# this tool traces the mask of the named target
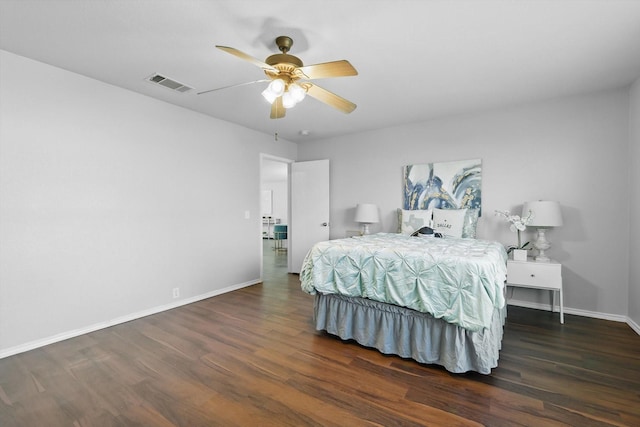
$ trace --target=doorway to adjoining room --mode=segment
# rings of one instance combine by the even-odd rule
[[[263,278],[283,275],[287,275],[288,259],[288,241],[289,231],[288,227],[289,205],[289,162],[285,159],[270,158],[263,155],[261,159],[261,198],[260,203],[262,222],[261,232],[263,249]]]

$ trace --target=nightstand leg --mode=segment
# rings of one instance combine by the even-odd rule
[[[560,308],[560,320],[561,324],[564,324],[564,319],[563,300],[563,291],[561,287],[558,292],[559,292]]]

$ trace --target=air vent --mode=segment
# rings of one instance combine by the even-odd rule
[[[146,79],[150,82],[157,84],[178,92],[186,92],[192,89],[192,88],[176,81],[172,79],[166,77],[159,74],[153,74]]]

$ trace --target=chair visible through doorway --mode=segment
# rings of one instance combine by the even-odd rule
[[[273,235],[274,233],[274,250],[279,251],[287,251],[286,245],[286,241],[288,237],[287,228],[287,224],[277,224],[273,226],[274,228]]]

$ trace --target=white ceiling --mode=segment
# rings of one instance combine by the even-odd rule
[[[640,1],[608,0],[471,1],[379,0],[304,1],[298,0],[163,0],[0,0],[0,48],[196,111],[293,141],[312,140],[491,108],[510,106],[534,101],[627,86],[640,75]],[[300,57],[306,65],[347,58],[359,72],[358,76],[314,81],[321,86],[356,103],[359,107],[348,116],[309,97],[290,111],[285,119],[269,120],[269,106],[260,95],[266,83],[236,87],[199,96],[195,92],[261,79],[265,76],[256,66],[213,47],[217,44],[234,47],[260,60],[277,51],[273,40],[280,35],[290,35],[295,41],[290,53]],[[196,89],[180,94],[147,82],[144,78],[157,72]],[[299,135],[302,129],[310,131],[308,136]]]

